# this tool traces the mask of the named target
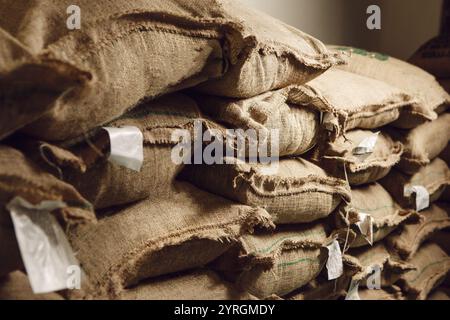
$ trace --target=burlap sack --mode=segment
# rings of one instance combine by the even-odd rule
[[[399,169],[408,174],[412,174],[416,172],[422,167],[427,165],[445,149],[450,139],[450,113],[445,113],[436,120],[423,124],[416,128],[410,131],[389,130],[389,134],[394,138],[400,140],[403,144],[405,148],[400,162],[398,165]]]
[[[400,128],[412,128],[427,121],[435,119],[438,113],[443,112],[450,102],[450,98],[447,92],[441,87],[433,76],[425,71],[408,63],[386,55],[378,53],[372,53],[364,50],[347,47],[329,46],[330,49],[339,51],[346,53],[350,56],[348,64],[339,66],[340,69],[384,82],[397,88],[415,98],[418,102],[409,108],[405,108],[398,119],[393,125]]]
[[[12,122],[4,131],[2,122],[0,138],[15,128],[41,118],[24,130],[37,137],[49,140],[61,140],[77,136],[92,128],[110,121],[135,105],[142,99],[193,86],[210,78],[221,76],[225,68],[224,61],[240,51],[242,36],[229,20],[225,18],[217,1],[208,0],[184,1],[180,0],[96,1],[80,0],[75,4],[81,9],[81,26],[79,30],[71,31],[65,24],[73,18],[66,12],[73,3],[67,0],[38,3],[22,0],[3,0],[0,4],[0,34],[2,39],[0,53],[0,78],[9,81],[7,98],[10,102],[0,116],[4,123]],[[233,44],[232,51],[226,51],[221,44],[227,41]],[[23,106],[21,96],[25,91],[30,95]],[[34,111],[32,101],[38,101],[38,109]],[[15,114],[20,115],[19,122],[15,123]],[[30,113],[31,117],[24,117]]]
[[[219,0],[224,13],[224,17],[238,23],[243,36],[244,47],[238,54],[232,55],[228,62],[228,72],[221,78],[204,83],[199,86],[199,90],[206,93],[222,96],[237,98],[248,98],[270,90],[277,89],[293,84],[302,84],[312,79],[334,65],[344,63],[340,53],[331,54],[320,41],[266,14],[246,7],[238,1]],[[232,47],[230,52],[235,53],[236,48]]]
[[[347,117],[345,124],[345,130],[349,130],[357,128],[366,129],[371,129],[380,127],[393,122],[398,119],[400,112],[404,109],[415,109],[417,102],[415,99],[396,88],[383,82],[360,75],[334,68],[302,86],[306,94],[305,100],[308,96],[312,98],[310,102],[313,105],[319,106],[324,104],[341,113],[345,113]]]
[[[408,293],[409,298],[419,300],[425,300],[429,294],[434,288],[438,287],[449,271],[450,269],[450,257],[437,245],[433,243],[427,243],[420,248],[410,261],[418,270],[413,270],[401,277],[401,284],[404,291]]]
[[[427,300],[438,300],[443,301],[450,300],[450,289],[445,287],[440,287],[431,293],[427,298]]]
[[[15,270],[22,269],[23,265],[21,256],[19,248],[17,242],[14,230],[11,226],[5,226],[0,224],[0,277],[1,277]]]
[[[415,253],[423,242],[429,238],[434,232],[450,227],[450,204],[438,203],[432,205],[430,208],[422,212],[422,218],[420,223],[404,225],[386,239],[388,245],[405,260],[411,258]]]
[[[173,181],[183,166],[173,161],[171,155],[174,146],[180,142],[171,136],[175,130],[184,129],[192,136],[195,120],[202,121],[199,109],[193,100],[184,95],[177,93],[168,95],[142,105],[105,126],[112,127],[135,126],[143,133],[144,141],[144,160],[140,173],[107,161],[110,154],[110,144],[107,132],[103,130],[97,130],[90,136],[65,142],[62,149],[57,146],[46,143],[40,143],[35,147],[26,146],[21,148],[38,150],[42,152],[33,152],[53,165],[45,167],[52,172],[52,166],[57,168],[64,179],[72,185],[97,208],[104,208],[129,203],[149,197],[167,196],[172,187]]]
[[[256,137],[258,144],[267,143],[267,155],[271,156],[274,149],[274,144],[277,143],[278,156],[299,155],[311,149],[317,142],[320,131],[320,113],[318,109],[305,106],[294,105],[289,102],[289,98],[286,93],[287,89],[282,89],[275,91],[271,91],[249,99],[235,99],[199,94],[194,96],[202,111],[207,115],[216,121],[224,124],[227,128],[248,130],[249,129],[253,130],[259,135]],[[271,134],[271,130],[277,130],[279,134],[275,137]],[[273,136],[278,140],[272,141]]]
[[[86,200],[70,185],[41,170],[38,166],[28,159],[18,150],[2,145],[0,149],[0,214],[5,215],[10,214],[4,208],[13,198],[20,197],[35,205],[47,200],[62,201],[66,203],[67,207],[54,211],[53,213],[60,223],[67,227],[95,221],[95,215],[91,204]]]
[[[328,250],[324,246],[328,241],[324,226],[320,224],[313,225],[302,225],[278,227],[275,233],[260,233],[252,235],[245,235],[240,238],[237,246],[220,257],[214,262],[214,267],[224,273],[227,279],[234,281],[238,287],[259,298],[266,298],[272,295],[283,296],[298,288],[303,286],[318,276],[326,262],[328,255]]]
[[[19,271],[15,271],[5,276],[0,278],[0,300],[64,300],[63,297],[56,293],[38,294],[34,294],[30,285],[27,275]]]
[[[133,288],[128,289],[121,293],[119,299],[126,300],[194,300],[198,301],[213,300],[253,300],[257,299],[248,293],[238,290],[231,284],[221,279],[215,272],[208,270],[196,270],[192,272],[179,275],[162,277],[148,280]]]
[[[126,288],[137,284],[140,280],[202,266],[216,258],[236,242],[238,237],[259,225],[269,227],[273,226],[269,215],[264,210],[231,203],[227,200],[201,191],[185,183],[180,183],[175,191],[167,198],[147,199],[99,219],[98,225],[79,228],[70,234],[69,238],[80,262],[89,279],[89,284],[86,290],[87,295],[114,297]]]
[[[386,288],[390,287],[406,273],[414,269],[413,265],[402,261],[394,255],[389,252],[383,242],[379,242],[370,248],[361,248],[353,249],[348,253],[357,259],[361,267],[359,272],[353,276],[353,280],[360,282],[360,287],[363,288],[367,287],[370,288],[373,286],[378,285],[382,288]],[[375,272],[378,268],[380,277],[380,279],[374,279],[378,276]]]
[[[414,193],[408,196],[404,194],[405,187],[420,186],[424,187],[428,191],[430,204],[440,198],[445,189],[450,185],[450,171],[447,165],[443,160],[436,158],[429,164],[421,168],[421,169],[411,176],[403,173],[398,170],[392,170],[390,174],[381,180],[380,183],[402,207],[407,208],[416,209],[415,199],[416,197]]]
[[[374,134],[372,131],[360,130],[353,130],[346,133],[345,136],[339,138],[336,142],[328,144],[322,152],[321,158],[324,167],[331,171],[342,170],[340,166],[336,166],[336,161],[346,166],[346,172],[350,185],[356,186],[369,183],[374,182],[388,175],[394,165],[399,162],[403,151],[403,147],[401,143],[395,142],[387,135],[383,133],[379,134],[374,148],[370,154],[358,155],[353,153],[363,140],[368,138]]]
[[[419,48],[410,59],[409,62],[425,70],[430,73],[439,78],[443,78],[450,77],[450,35],[442,35],[432,39]]]
[[[359,220],[357,214],[362,213],[369,214],[373,219],[373,243],[377,242],[383,239],[399,226],[407,222],[416,221],[419,217],[415,211],[402,209],[394,200],[386,190],[379,183],[373,183],[353,189],[351,193],[351,203],[337,212],[336,217],[336,224],[338,228],[354,229],[357,235],[354,240],[349,242],[349,246],[353,248],[370,245],[368,241],[359,231],[355,225]]]
[[[363,289],[358,292],[359,296],[361,300],[369,300],[373,301],[384,300],[404,300],[406,299],[402,292],[400,288],[396,286],[391,286],[393,287],[384,288],[379,290],[371,289]]]
[[[199,165],[186,166],[180,177],[186,179],[198,187],[244,204],[265,208],[273,217],[274,221],[279,224],[311,222],[329,215],[341,202],[350,200],[349,187],[345,180],[327,176],[323,169],[305,160],[298,158],[281,160],[267,165],[245,163],[239,160],[233,159],[234,164]]]

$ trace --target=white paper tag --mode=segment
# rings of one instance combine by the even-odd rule
[[[359,147],[354,148],[353,153],[355,155],[363,155],[372,153],[374,149],[377,142],[378,138],[380,132],[376,132],[371,135],[363,140],[363,142],[362,140],[358,146]]]
[[[349,287],[345,300],[361,300],[358,292],[359,288],[359,281],[352,280]]]
[[[338,240],[334,240],[330,245],[326,247],[328,250],[328,259],[326,265],[326,267],[328,271],[328,280],[333,280],[339,278],[343,273],[343,268],[342,253],[339,244]]]
[[[6,206],[10,212],[22,258],[32,289],[35,294],[52,292],[68,288],[68,270],[74,266],[80,266],[66,237],[64,232],[54,216],[50,212],[56,209],[66,207],[66,203],[59,201],[45,201],[35,206],[20,197],[16,197]]]
[[[358,221],[356,225],[361,233],[371,246],[373,243],[373,218],[370,214],[362,213],[358,213]]]
[[[143,134],[137,127],[129,126],[119,128],[106,127],[102,128],[107,131],[110,139],[110,145],[111,147],[109,161],[132,170],[140,172],[143,161]]]
[[[422,186],[416,185],[414,186],[405,186],[404,189],[404,195],[405,197],[409,197],[413,194],[415,194],[415,199],[416,211],[421,211],[429,207],[430,203],[430,196],[426,188]]]

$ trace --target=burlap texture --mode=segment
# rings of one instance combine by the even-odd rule
[[[383,126],[397,120],[402,110],[412,108],[416,105],[416,100],[407,94],[396,88],[381,81],[335,68],[333,68],[304,85],[304,87],[315,93],[316,99],[310,102],[314,105],[326,104],[331,108],[347,115],[344,129],[349,130],[357,128],[364,129],[371,129]]]
[[[450,220],[449,216],[450,212],[450,204],[438,203],[433,205],[428,209],[422,212],[421,213],[422,218],[418,223],[405,225],[400,228],[386,239],[388,245],[398,253],[405,261],[413,256],[423,242],[427,240],[435,232],[450,227]]]
[[[233,279],[238,287],[259,298],[266,298],[272,295],[282,296],[305,285],[318,276],[327,260],[328,252],[326,248],[322,246],[328,241],[324,226],[320,224],[313,225],[280,226],[275,233],[261,233],[241,236],[236,250],[231,250],[226,253],[215,262],[215,267],[225,273],[228,278]]]
[[[237,46],[233,52],[239,53],[242,36],[234,22],[224,17],[219,1],[211,0],[182,1],[178,0],[99,1],[80,0],[75,4],[81,8],[81,29],[72,32],[65,24],[69,16],[66,11],[73,2],[62,0],[47,2],[14,1],[4,0],[0,4],[0,33],[3,39],[0,51],[2,59],[0,67],[1,78],[9,79],[11,91],[7,98],[11,100],[5,115],[15,115],[14,109],[19,105],[20,114],[26,115],[31,111],[32,118],[22,119],[14,127],[25,124],[40,117],[37,121],[23,130],[37,137],[50,140],[62,140],[79,135],[83,132],[112,120],[134,106],[144,98],[152,98],[162,94],[193,86],[210,78],[221,76],[225,69],[224,61],[232,57],[225,57],[222,45],[226,38]],[[30,98],[25,105],[16,97],[26,89],[31,89],[32,102],[43,96],[42,105],[35,110]],[[8,117],[8,121],[15,122],[14,118]],[[7,133],[2,130],[0,137]]]
[[[353,280],[360,281],[360,287],[362,288],[369,287],[370,281],[369,277],[373,274],[373,268],[377,267],[380,268],[381,274],[380,284],[382,288],[387,288],[391,286],[402,277],[401,276],[414,269],[413,265],[402,261],[397,257],[389,252],[383,242],[378,242],[373,247],[352,249],[349,253],[357,259],[362,270],[353,276]]]
[[[353,152],[363,140],[373,135],[373,131],[361,130],[353,130],[346,133],[345,137],[341,137],[333,143],[330,143],[322,152],[323,165],[329,170],[338,169],[336,165],[336,161],[341,163],[346,166],[346,170],[349,183],[353,186],[361,185],[377,181],[388,175],[394,165],[399,162],[403,151],[403,147],[400,142],[395,142],[387,135],[380,133],[372,153],[364,155],[355,155]]]
[[[401,225],[408,222],[416,221],[419,217],[415,211],[402,209],[394,200],[388,192],[378,183],[373,183],[367,185],[352,189],[351,196],[351,203],[336,214],[336,224],[338,228],[348,228],[348,224],[352,225],[358,221],[357,217],[357,213],[365,213],[371,215],[373,219],[373,239],[374,243],[382,240],[394,230]],[[351,248],[367,246],[369,245],[368,241],[356,230],[357,235],[354,240],[349,243]]]
[[[401,289],[396,286],[393,287],[380,289],[381,290],[365,289],[359,290],[358,294],[361,300],[368,300],[372,301],[385,300],[404,300],[406,299],[401,290]]]
[[[415,254],[410,261],[418,270],[412,270],[402,277],[402,287],[411,299],[421,300],[425,300],[431,291],[438,286],[450,270],[450,257],[437,245],[433,243],[426,243]]]
[[[392,170],[390,174],[381,180],[380,183],[402,207],[415,209],[415,193],[409,196],[405,196],[404,189],[407,186],[423,186],[428,191],[430,198],[430,204],[440,198],[444,191],[450,184],[450,171],[446,163],[442,160],[436,157],[431,163],[421,168],[421,169],[411,176],[403,173],[396,169]]]
[[[350,56],[347,64],[337,67],[343,70],[381,81],[393,86],[401,90],[416,99],[417,103],[407,108],[403,109],[398,120],[393,123],[394,126],[401,128],[413,128],[427,121],[435,119],[438,113],[443,111],[449,104],[450,98],[447,92],[443,89],[432,75],[421,69],[411,64],[383,54],[368,52],[364,50],[347,47],[331,46],[328,48],[346,53]]]
[[[282,160],[266,165],[245,163],[238,160],[235,164],[199,165],[186,166],[180,177],[186,179],[198,187],[244,204],[265,208],[273,217],[276,223],[281,224],[311,222],[329,215],[341,202],[350,200],[349,187],[345,180],[327,176],[323,169],[303,159],[295,158]]]
[[[233,285],[219,278],[217,274],[210,270],[196,270],[189,273],[152,279],[139,284],[138,286],[126,290],[118,297],[123,300],[195,300],[199,301],[212,300],[256,300],[253,296],[245,292],[237,290]]]
[[[111,127],[136,126],[143,133],[144,139],[144,159],[142,169],[138,172],[115,164],[108,161],[110,147],[108,135],[105,130],[97,130],[91,136],[81,137],[72,141],[67,141],[63,145],[67,150],[46,143],[40,145],[43,155],[47,161],[59,168],[64,179],[71,184],[97,208],[104,208],[128,203],[150,197],[167,196],[170,192],[175,178],[184,165],[173,162],[171,155],[173,148],[179,141],[172,138],[172,133],[176,130],[186,130],[192,137],[193,133],[194,120],[203,121],[196,103],[187,96],[177,93],[168,95],[142,105],[106,126]]]
[[[27,275],[19,271],[15,271],[5,276],[0,278],[0,300],[64,300],[63,297],[56,293],[38,294],[34,294],[30,285]]]
[[[2,208],[6,206],[12,199],[18,196],[23,198],[33,204],[38,204],[46,200],[62,201],[66,203],[67,207],[62,209],[56,210],[53,213],[60,223],[67,227],[94,221],[96,220],[92,205],[86,200],[70,185],[41,170],[37,165],[25,157],[22,153],[15,149],[2,145],[0,148],[0,203]],[[6,211],[0,211],[2,215],[8,213]]]
[[[235,99],[199,94],[193,96],[204,113],[216,121],[224,124],[227,128],[248,130],[249,129],[255,130],[258,135],[258,143],[267,143],[268,155],[271,155],[272,143],[278,143],[278,148],[279,156],[295,155],[299,155],[311,149],[317,142],[320,129],[320,113],[318,109],[305,106],[301,106],[290,104],[288,98],[287,89],[282,89],[275,91],[271,91],[249,99]],[[277,130],[279,139],[273,142],[270,130]]]
[[[140,280],[202,266],[219,256],[235,242],[240,235],[253,230],[254,226],[272,227],[269,214],[263,210],[232,203],[227,200],[201,191],[185,183],[180,183],[169,198],[148,199],[112,213],[100,219],[97,225],[79,228],[70,234],[69,238],[80,262],[89,279],[89,284],[86,290],[88,296],[102,296],[115,297],[126,288],[137,284]]]
[[[322,73],[334,65],[344,63],[340,53],[330,54],[322,42],[264,13],[246,7],[238,1],[226,0],[220,0],[219,2],[226,18],[239,23],[244,45],[240,50],[239,54],[231,54],[232,58],[228,62],[229,70],[223,77],[201,84],[198,89],[206,93],[222,96],[237,98],[248,98],[270,90],[282,88],[292,84],[302,84]],[[238,49],[236,43],[231,47],[232,53]]]
[[[398,166],[402,171],[408,174],[412,174],[419,170],[422,167],[427,165],[445,149],[450,139],[450,113],[441,114],[438,119],[421,125],[413,130],[409,131],[389,130],[389,134],[396,139],[400,140],[403,144],[405,148],[402,158]]]

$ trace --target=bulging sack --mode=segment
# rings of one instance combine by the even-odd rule
[[[61,209],[55,210],[52,213],[63,226],[68,227],[94,222],[96,218],[91,204],[76,191],[74,187],[56,178],[52,175],[43,171],[34,163],[25,157],[24,154],[17,150],[7,146],[1,145],[0,150],[0,213],[3,216],[10,213],[4,208],[10,201],[16,197],[20,197],[33,205],[37,205],[44,201],[63,201],[67,206]],[[4,221],[4,216],[0,220]]]
[[[350,228],[354,229],[357,235],[354,240],[348,244],[352,248],[366,246],[370,244],[371,240],[375,243],[383,239],[398,227],[403,224],[410,221],[416,221],[419,217],[415,211],[402,209],[379,183],[373,183],[367,185],[352,189],[351,196],[351,203],[347,206],[342,208],[335,214],[337,228]],[[365,215],[372,220],[372,227],[371,231],[362,226],[358,227],[358,224],[364,222],[361,215]]]
[[[270,217],[265,210],[232,203],[225,199],[201,191],[185,183],[180,183],[169,198],[148,199],[106,215],[100,219],[97,225],[78,228],[69,234],[69,238],[88,279],[85,291],[87,297],[108,297],[115,298],[125,289],[135,285],[144,279],[203,266],[218,257],[235,243],[240,236],[253,230],[256,226],[273,227]]]
[[[450,205],[443,203],[432,204],[430,208],[422,212],[421,219],[418,223],[405,225],[401,227],[386,239],[389,246],[405,260],[410,259],[416,252],[419,248],[421,244],[437,231],[450,227],[450,219],[449,215],[450,211]]]
[[[328,216],[341,202],[350,200],[350,194],[349,187],[345,180],[327,176],[323,169],[303,159],[296,158],[282,160],[265,165],[245,163],[237,159],[226,159],[225,164],[203,165],[192,165],[186,166],[180,177],[189,181],[200,188],[220,195],[232,200],[251,206],[263,207],[270,213],[277,224],[282,224],[311,222]]]
[[[397,120],[402,110],[407,109],[408,110],[416,107],[417,101],[409,95],[394,87],[381,81],[339,69],[333,68],[302,86],[302,90],[304,94],[299,100],[315,106],[322,106],[324,105],[338,113],[346,115],[345,130],[349,130],[357,128],[364,129],[372,129],[380,127],[393,122]]]
[[[255,300],[256,298],[246,292],[241,291],[237,289],[231,284],[221,279],[215,272],[205,269],[201,269],[181,274],[162,277],[148,280],[133,288],[127,289],[120,295],[119,299],[124,300],[195,300],[199,301],[212,300]]]
[[[417,209],[416,202],[417,194],[405,192],[409,188],[415,186],[419,186],[424,188],[425,195],[428,199],[428,203],[432,203],[440,198],[444,191],[450,184],[450,171],[447,165],[443,160],[436,158],[429,164],[421,168],[421,169],[411,176],[403,173],[398,170],[392,170],[390,174],[381,180],[380,183],[402,207],[406,208]]]
[[[450,102],[450,98],[447,92],[443,89],[432,75],[421,69],[411,64],[380,53],[372,53],[364,50],[342,46],[329,46],[330,50],[335,50],[340,51],[349,55],[348,64],[340,66],[337,68],[353,73],[381,81],[393,86],[414,97],[417,103],[410,108],[405,108],[398,119],[392,125],[400,128],[411,129],[427,121],[436,119],[437,115],[445,110]]]
[[[398,166],[400,170],[408,174],[413,174],[423,167],[427,165],[445,149],[450,139],[450,113],[444,113],[437,120],[425,123],[410,131],[389,130],[388,133],[394,138],[403,143],[405,149]]]
[[[417,268],[402,276],[401,280],[402,288],[408,294],[409,298],[416,300],[425,300],[431,291],[438,286],[450,270],[450,257],[437,245],[433,243],[426,243],[417,251],[409,262]]]
[[[226,19],[233,21],[238,26],[243,38],[239,40],[243,42],[241,50],[237,52],[237,44],[231,43],[231,58],[228,62],[228,70],[223,77],[199,85],[198,90],[210,94],[235,98],[246,98],[255,96],[264,92],[285,87],[292,84],[302,84],[322,73],[334,65],[344,63],[340,53],[330,54],[325,45],[318,40],[274,18],[259,11],[248,8],[238,1],[220,0],[219,3]]]
[[[287,226],[279,227],[275,233],[257,233],[241,237],[236,247],[228,251],[214,262],[214,268],[222,271],[227,278],[235,282],[238,287],[259,298],[266,298],[273,295],[282,296],[305,285],[318,276],[325,264],[328,256],[328,252],[325,246],[328,241],[324,226],[320,224],[312,225]]]
[[[184,165],[172,160],[172,152],[179,140],[172,134],[177,130],[184,130],[189,136],[193,136],[194,124],[197,119],[202,124],[200,112],[195,102],[185,95],[176,93],[168,95],[142,105],[107,125],[112,128],[120,128],[131,126],[138,128],[143,136],[143,162],[140,171],[136,171],[109,161],[111,144],[108,133],[102,129],[95,130],[90,136],[83,136],[72,141],[67,141],[61,145],[64,149],[57,146],[44,143],[39,146],[45,160],[60,170],[62,177],[71,184],[97,208],[104,208],[129,203],[149,197],[165,196],[169,194],[175,178]],[[49,170],[53,169],[47,166]]]
[[[311,149],[317,142],[320,131],[320,111],[315,108],[300,106],[289,103],[289,98],[285,91],[287,91],[282,89],[275,91],[271,91],[249,99],[233,99],[207,95],[195,95],[195,99],[204,113],[216,121],[234,129],[241,129],[246,133],[248,129],[255,131],[258,144],[266,143],[268,156],[272,156],[272,150],[277,150],[280,156],[295,155],[299,155]],[[278,135],[273,135],[271,130],[276,130]]]
[[[72,138],[116,118],[145,98],[153,98],[166,93],[193,86],[208,79],[221,76],[225,70],[224,61],[230,58],[224,52],[240,53],[242,41],[232,41],[231,38],[241,38],[239,31],[232,27],[233,23],[225,18],[219,3],[213,0],[184,1],[180,0],[97,1],[79,0],[74,7],[72,1],[32,2],[24,0],[14,1],[5,0],[1,2],[0,27],[1,46],[0,51],[0,91],[8,93],[5,97],[9,102],[2,107],[0,117],[1,125],[0,138],[21,126],[34,122],[23,130],[38,138],[52,141]],[[74,32],[65,24],[77,19],[77,11],[80,16],[81,27]],[[232,52],[223,48],[222,43],[237,43]]]
[[[378,300],[382,301],[387,300],[404,300],[406,299],[403,294],[401,290],[398,286],[393,286],[391,287],[385,288],[377,290],[371,289],[365,289],[359,290],[358,294],[361,300],[378,301]]]
[[[403,152],[403,147],[401,143],[395,142],[387,135],[383,133],[376,133],[366,130],[353,130],[346,133],[345,136],[339,138],[333,143],[328,144],[321,153],[320,159],[324,167],[332,171],[341,170],[344,164],[350,185],[357,186],[377,181],[388,175],[394,165],[398,163]],[[365,147],[360,147],[361,144],[371,138],[375,139],[376,143],[373,147],[366,150],[358,150]],[[337,161],[342,166],[336,166]],[[336,175],[340,173],[335,172]]]

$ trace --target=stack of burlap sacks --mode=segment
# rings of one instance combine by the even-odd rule
[[[0,139],[0,299],[292,299],[324,299],[355,298],[348,293],[350,285],[358,282],[360,299],[424,299],[439,286],[449,270],[448,233],[438,231],[449,227],[449,162],[450,116],[446,111],[450,97],[430,74],[409,64],[387,56],[345,47],[326,47],[321,42],[266,15],[229,0],[199,0],[77,1],[83,12],[82,28],[73,32],[65,28],[67,0],[38,3],[5,0],[0,15]],[[46,200],[62,200],[67,207],[52,212],[62,225],[85,274],[81,290],[70,290],[48,295],[32,295],[6,205],[18,195],[34,205]],[[226,129],[253,129],[262,134],[251,142],[278,148],[279,161],[256,163],[245,157],[225,158],[225,163],[179,165],[172,157],[179,140],[173,133],[182,128],[193,142],[197,123],[206,132],[225,133]],[[141,170],[137,172],[108,161],[111,141],[103,127],[120,127],[135,126],[143,133],[144,155]],[[430,207],[417,213],[415,194],[404,196],[404,187],[423,185],[430,197]],[[373,266],[381,267],[381,288],[372,291],[366,286]],[[373,220],[373,239],[359,226],[363,214]],[[338,278],[328,280],[331,270],[342,263],[343,269]],[[361,142],[376,137],[375,148],[361,148]],[[337,240],[342,256],[330,249]],[[435,292],[436,298],[448,297],[443,289]],[[204,142],[199,152],[213,146]],[[279,139],[270,134],[275,129]]]

